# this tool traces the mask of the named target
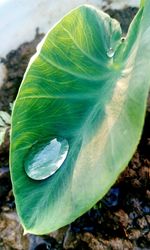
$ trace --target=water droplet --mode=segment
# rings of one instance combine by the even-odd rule
[[[121,42],[125,42],[126,38],[124,37],[122,37],[121,40]]]
[[[112,58],[114,55],[114,51],[111,47],[107,52],[107,56],[110,58]]]
[[[69,150],[69,145],[67,140],[62,138],[55,138],[46,143],[44,142],[41,143],[37,142],[31,149],[25,160],[24,166],[27,174],[31,179],[38,180],[43,180],[49,177],[55,173],[62,165],[66,158]]]

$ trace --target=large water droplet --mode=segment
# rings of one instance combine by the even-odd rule
[[[107,55],[110,59],[111,58],[114,56],[114,50],[112,48],[109,48],[108,52],[107,50]]]
[[[62,138],[55,138],[46,143],[44,142],[41,143],[37,142],[31,149],[29,153],[25,159],[24,167],[26,172],[29,177],[35,180],[43,180],[49,177],[55,173],[62,165],[66,158],[69,150],[69,145],[67,140]]]

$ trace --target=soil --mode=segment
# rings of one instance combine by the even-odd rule
[[[105,197],[88,212],[79,218],[73,223],[50,234],[42,237],[27,234],[23,237],[23,231],[16,214],[14,199],[11,187],[8,158],[9,152],[9,134],[6,135],[4,144],[0,147],[0,250],[11,250],[15,249],[22,250],[61,250],[65,249],[86,250],[130,250],[150,249],[150,184],[150,124],[150,97],[148,100],[146,117],[142,137],[140,143],[136,152],[126,169],[120,176],[118,180]],[[36,46],[44,35],[37,32],[34,41],[22,45],[16,50],[10,52],[3,61],[7,69],[7,76],[4,84],[0,92],[0,109],[10,113],[10,103],[14,102],[24,72],[28,63],[29,59],[35,52]],[[137,8],[127,8],[121,11],[106,10],[109,14],[119,20],[125,34],[127,31],[128,25],[137,11]]]

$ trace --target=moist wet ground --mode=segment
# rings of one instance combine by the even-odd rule
[[[109,249],[116,250],[133,249],[137,250],[144,249],[150,249],[150,233],[149,229],[150,223],[150,138],[150,97],[147,106],[147,110],[143,132],[141,140],[137,150],[129,165],[116,182],[105,197],[88,212],[79,218],[73,223],[48,235],[41,237],[30,235],[23,236],[23,231],[20,225],[16,214],[13,194],[11,188],[8,157],[9,153],[9,133],[7,133],[4,144],[0,148],[0,250],[11,250],[15,249],[22,250],[42,250],[46,249],[57,250],[69,249],[84,250],[105,250]],[[3,86],[0,92],[0,110],[6,111],[11,113],[10,105],[15,99],[22,78],[30,57],[35,53],[35,48],[43,36],[38,33],[33,41],[22,45],[16,50],[10,52],[6,58],[2,59],[7,68],[7,77]],[[137,8],[126,8],[128,9],[115,11],[111,10],[106,10],[109,14],[119,20],[125,34],[127,31],[128,25],[137,11]]]

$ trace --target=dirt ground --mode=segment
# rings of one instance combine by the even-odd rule
[[[0,250],[11,250],[15,249],[22,250],[61,250],[65,249],[86,250],[130,250],[150,249],[150,162],[150,97],[147,106],[147,111],[145,120],[145,124],[141,140],[137,150],[131,161],[126,169],[121,175],[115,184],[110,190],[106,196],[88,212],[70,225],[50,234],[42,237],[30,235],[23,236],[23,231],[20,225],[16,214],[14,198],[11,188],[9,169],[9,134],[7,133],[4,144],[0,147]],[[37,33],[34,41],[22,45],[16,50],[10,52],[6,58],[1,59],[7,67],[7,77],[5,83],[0,91],[0,110],[6,111],[11,113],[10,104],[14,102],[23,75],[30,57],[35,53],[35,48],[43,36]],[[126,33],[130,22],[137,11],[137,8],[127,8],[121,11],[106,10],[109,14],[119,20],[121,24],[124,33]]]

